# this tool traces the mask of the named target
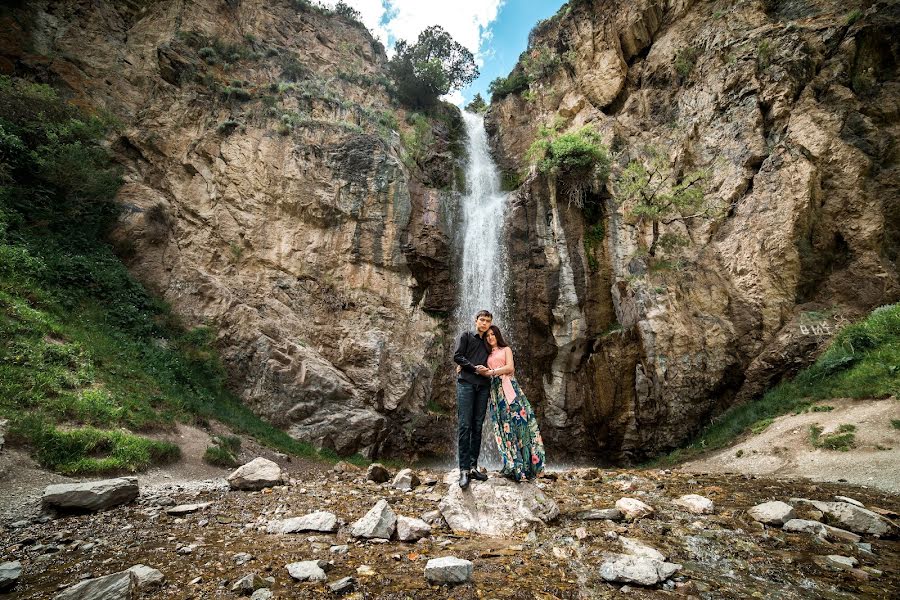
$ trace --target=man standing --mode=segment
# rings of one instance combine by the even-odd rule
[[[482,482],[488,477],[476,469],[481,442],[483,424],[488,403],[490,379],[486,376],[488,352],[483,336],[492,323],[492,314],[486,310],[481,310],[475,317],[475,332],[467,331],[460,335],[454,355],[454,360],[461,368],[457,381],[458,449],[458,462],[460,473],[459,486],[464,489],[468,487],[471,477]]]

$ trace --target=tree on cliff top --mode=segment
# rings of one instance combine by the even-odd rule
[[[440,96],[471,83],[478,76],[479,72],[471,52],[452,38],[442,27],[435,25],[420,33],[415,44],[410,44],[404,40],[398,41],[395,46],[395,55],[389,63],[389,72],[395,81],[400,99],[403,103],[414,108],[426,108],[435,104]]]
[[[480,93],[476,93],[475,97],[465,106],[465,110],[470,112],[477,113],[482,113],[486,111],[488,106],[484,99]]]

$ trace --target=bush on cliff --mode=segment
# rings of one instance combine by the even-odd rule
[[[478,76],[479,72],[471,52],[453,39],[441,26],[434,25],[421,32],[413,45],[402,39],[395,44],[395,56],[389,61],[388,69],[395,82],[398,95],[403,103],[413,108],[426,108],[435,105],[438,101],[439,97],[469,84]]]
[[[572,132],[555,135],[552,129],[541,128],[538,139],[534,141],[529,149],[528,155],[536,164],[541,173],[552,175],[568,197],[569,202],[583,208],[585,195],[589,188],[598,189],[605,184],[609,174],[610,160],[608,149],[602,142],[601,135],[589,125]]]
[[[294,453],[309,454],[311,449],[261,421],[225,389],[225,371],[212,345],[214,336],[209,329],[184,330],[167,308],[133,279],[104,239],[117,214],[119,205],[113,200],[120,183],[118,172],[102,142],[111,120],[86,115],[61,99],[47,86],[0,76],[0,418],[10,418],[10,440],[30,446],[44,466],[68,474],[135,470],[177,457],[178,447],[142,436],[138,432],[171,430],[175,422],[217,419],[272,446]]]

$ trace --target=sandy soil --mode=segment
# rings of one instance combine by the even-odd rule
[[[833,406],[834,410],[827,412],[810,412],[779,417],[762,433],[751,436],[728,448],[682,465],[679,470],[698,473],[732,473],[796,477],[801,476],[815,481],[842,482],[871,487],[894,493],[900,493],[900,431],[892,426],[891,419],[900,419],[900,400],[891,398],[883,400],[861,400],[843,399],[820,402],[818,406]],[[809,427],[815,424],[823,428],[823,436],[833,432],[842,424],[856,425],[856,447],[847,451],[816,449],[809,443]]]

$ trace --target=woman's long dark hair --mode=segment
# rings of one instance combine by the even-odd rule
[[[497,347],[502,348],[509,346],[505,341],[503,337],[499,328],[495,325],[491,325],[488,330],[493,332],[495,336],[497,344]],[[488,346],[489,350],[491,348]],[[487,342],[484,343],[487,345]]]

